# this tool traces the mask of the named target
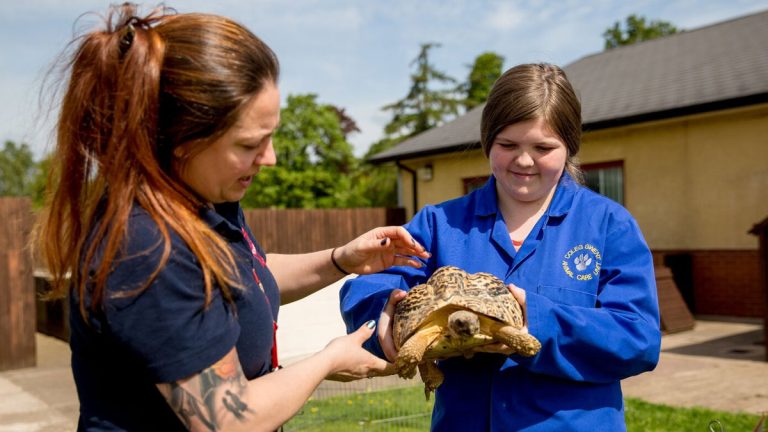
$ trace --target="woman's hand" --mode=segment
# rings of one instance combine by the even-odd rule
[[[421,267],[423,263],[416,258],[428,259],[431,255],[424,247],[416,242],[406,229],[399,226],[388,226],[373,229],[333,251],[333,259],[339,267],[348,273],[363,274],[375,273],[386,269],[392,266],[401,266],[405,265],[417,268]]]
[[[348,335],[336,338],[329,343],[324,350],[334,358],[336,365],[333,372],[325,379],[345,382],[365,378],[371,378],[375,376],[385,376],[394,374],[396,370],[393,364],[381,359],[362,348],[362,344],[373,334],[376,325],[375,321],[372,320],[362,326],[355,332]]]

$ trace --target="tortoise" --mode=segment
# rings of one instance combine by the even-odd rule
[[[395,346],[399,351],[395,364],[400,378],[414,378],[417,366],[424,382],[426,399],[443,381],[443,375],[434,361],[458,356],[472,357],[478,347],[495,343],[502,343],[513,349],[514,353],[526,356],[535,355],[541,348],[540,342],[533,336],[522,330],[524,324],[522,309],[503,282],[492,274],[481,272],[470,274],[455,266],[442,266],[435,271],[426,283],[414,286],[405,298],[397,304],[393,322],[393,337]]]

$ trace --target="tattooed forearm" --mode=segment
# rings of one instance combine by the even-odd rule
[[[158,388],[165,397],[171,407],[187,428],[191,430],[217,431],[221,429],[228,416],[243,422],[254,412],[243,398],[247,385],[247,380],[243,374],[234,348],[231,352],[214,365],[187,379],[167,384],[159,384]]]

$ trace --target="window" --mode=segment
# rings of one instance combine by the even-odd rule
[[[481,176],[477,177],[462,178],[464,189],[464,193],[465,195],[473,191],[482,187],[487,181],[490,176]]]
[[[590,164],[585,164],[581,167],[584,174],[586,186],[595,191],[623,205],[624,205],[624,190],[623,167],[623,161],[614,161],[609,162]]]

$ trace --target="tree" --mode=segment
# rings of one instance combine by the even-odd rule
[[[436,69],[429,61],[429,50],[440,45],[435,43],[423,43],[420,52],[411,64],[416,66],[416,70],[411,76],[412,83],[409,92],[403,99],[381,108],[393,112],[393,118],[385,127],[385,133],[390,137],[400,140],[418,134],[442,123],[447,117],[457,114],[459,102],[455,94],[455,84],[452,88],[436,89],[432,88],[435,82],[441,83],[456,84],[455,79]]]
[[[352,133],[357,132],[361,132],[355,121],[351,117],[346,114],[346,108],[340,108],[335,106],[331,106],[334,111],[339,119],[340,126],[345,139]]]
[[[397,140],[385,137],[371,145],[364,157],[357,174],[354,179],[353,184],[357,191],[356,195],[362,198],[365,206],[376,207],[396,207],[398,204],[397,187],[397,168],[394,163],[378,164],[374,164],[367,162],[368,158],[374,155],[394,146]]]
[[[353,154],[351,145],[346,138],[347,134],[357,129],[356,123],[341,110],[331,105],[318,104],[316,94],[288,95],[285,107],[281,109],[281,125],[274,135],[274,144],[278,159],[276,167],[265,167],[255,179],[253,187],[248,190],[242,201],[244,207],[313,208],[349,207],[356,205],[360,201],[354,194],[349,175],[356,169],[358,161]]]
[[[48,181],[48,174],[50,171],[53,157],[53,153],[49,153],[42,158],[36,165],[36,170],[29,184],[29,192],[32,197],[33,207],[37,208],[41,208],[44,204],[46,196],[46,189]]]
[[[0,196],[29,196],[31,193],[31,185],[37,169],[32,152],[27,144],[23,143],[17,146],[15,142],[8,140],[5,142],[3,150],[0,150]]]
[[[453,87],[435,88],[435,83],[444,84],[455,84],[456,80],[435,68],[429,61],[429,50],[441,45],[434,43],[426,43],[421,45],[420,53],[411,65],[416,64],[416,70],[411,76],[412,85],[406,97],[382,108],[393,112],[393,118],[385,127],[385,137],[371,146],[363,159],[391,148],[404,140],[441,124],[452,115],[457,115],[459,105],[468,110],[485,101],[492,85],[501,74],[503,58],[495,53],[487,52],[480,55],[476,58],[466,82]],[[362,173],[355,178],[355,185],[371,206],[393,207],[397,205],[397,167],[393,164],[374,165],[363,161],[361,168]]]
[[[667,21],[657,20],[647,22],[645,17],[630,14],[625,20],[625,28],[622,28],[620,21],[615,22],[613,26],[607,29],[603,34],[605,41],[605,49],[611,49],[619,46],[630,45],[639,42],[653,39],[673,34],[679,31],[674,25]]]
[[[473,65],[469,66],[471,69],[466,83],[461,84],[458,89],[464,96],[462,103],[467,111],[485,102],[492,86],[502,73],[504,58],[497,54],[492,52],[486,52],[477,56]]]

